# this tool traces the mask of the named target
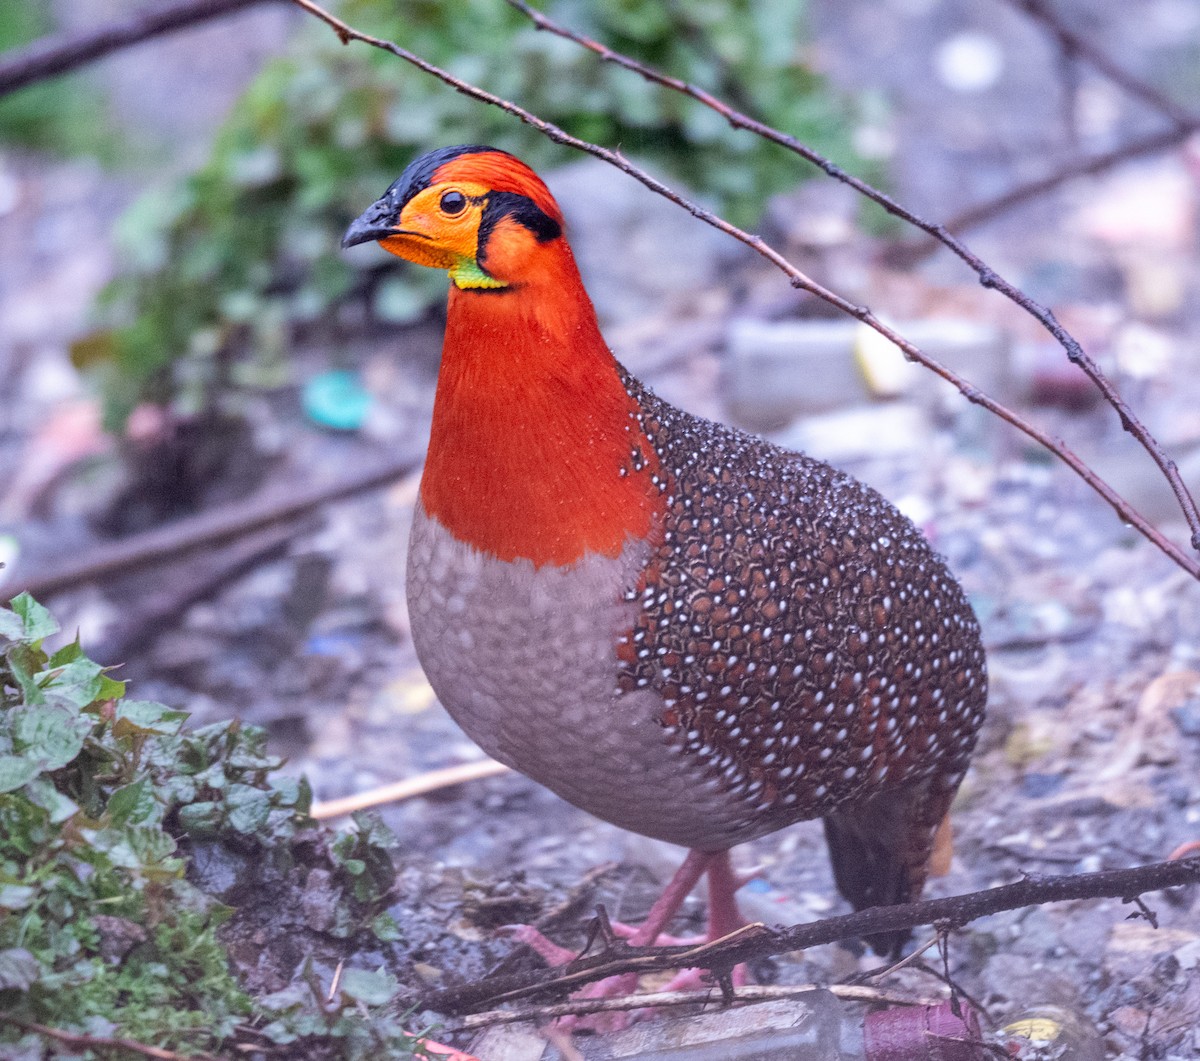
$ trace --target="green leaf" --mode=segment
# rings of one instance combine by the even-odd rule
[[[270,786],[278,796],[278,802],[285,806],[293,806],[301,799],[301,779],[284,775],[277,775],[269,779]]]
[[[8,609],[0,609],[0,637],[6,638],[11,641],[19,640],[23,636],[24,626],[20,617]]]
[[[21,641],[11,649],[7,655],[9,670],[21,691],[22,697],[26,704],[39,704],[45,701],[45,697],[36,678],[41,671],[45,662],[45,654],[38,648]]]
[[[25,640],[36,642],[57,632],[60,628],[59,624],[54,620],[49,611],[37,602],[27,593],[21,593],[11,601],[12,611],[22,619],[22,635]]]
[[[51,668],[63,667],[78,660],[85,658],[77,635],[75,640],[59,649],[50,657],[48,665]]]
[[[80,831],[82,836],[90,842],[92,850],[87,852],[89,859],[93,859],[97,853],[102,854],[112,865],[122,869],[137,870],[141,868],[142,860],[138,855],[130,842],[130,835],[134,829],[106,828],[97,829],[85,829]]]
[[[125,828],[125,837],[129,846],[143,865],[156,865],[165,863],[176,850],[175,840],[157,825],[149,826],[136,825]]]
[[[384,912],[378,915],[373,919],[371,927],[374,934],[381,942],[395,942],[401,939],[403,935],[399,925],[391,914]]]
[[[311,811],[313,800],[313,793],[311,785],[306,776],[302,775],[299,779],[299,790],[294,805],[296,811],[303,815],[308,816]]]
[[[211,801],[201,801],[181,807],[178,812],[179,825],[189,834],[196,837],[211,836],[218,831],[222,818],[220,805]]]
[[[12,883],[0,883],[0,910],[14,911],[24,909],[29,906],[36,894],[36,889],[30,886]]]
[[[10,792],[22,787],[35,777],[40,772],[37,764],[29,759],[10,755],[0,755],[0,793]]]
[[[55,703],[26,704],[16,710],[12,733],[16,751],[48,770],[57,770],[74,760],[82,748],[84,739],[92,728],[92,721],[76,714],[65,706]]]
[[[160,734],[172,735],[178,732],[182,724],[187,719],[187,713],[174,710],[158,702],[135,700],[125,700],[118,703],[114,717],[113,733],[117,736]]]
[[[78,804],[57,789],[47,777],[37,777],[28,784],[25,793],[30,801],[47,812],[51,824],[58,825],[72,817],[78,810]]]
[[[229,809],[228,821],[236,831],[247,835],[257,832],[266,823],[271,807],[270,795],[261,789],[243,784],[232,784],[226,798]]]
[[[23,948],[9,948],[0,951],[0,990],[9,990],[26,991],[41,979],[42,971],[41,964],[31,952]]]
[[[385,1004],[396,994],[398,983],[395,977],[385,969],[380,969],[373,972],[367,970],[352,968],[345,968],[340,983],[340,990],[343,996],[372,1006]]]
[[[146,824],[157,821],[161,815],[161,805],[155,797],[154,790],[150,778],[144,776],[136,781],[115,790],[109,800],[107,810],[113,825],[117,826]]]
[[[127,684],[123,681],[118,681],[102,674],[100,688],[96,696],[96,701],[119,700],[125,696]]]
[[[97,698],[102,688],[101,666],[87,658],[78,658],[68,663],[58,665],[58,672],[42,687],[44,692],[52,690],[78,708],[85,707]],[[48,665],[48,669],[56,667],[53,656]]]

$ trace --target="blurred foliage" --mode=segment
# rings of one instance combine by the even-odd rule
[[[216,139],[210,161],[189,179],[143,198],[118,226],[127,269],[102,299],[107,328],[79,345],[77,361],[97,367],[104,377],[109,424],[119,425],[139,400],[172,401],[185,412],[197,412],[240,385],[274,385],[287,379],[283,356],[297,328],[328,320],[331,309],[357,296],[378,320],[410,322],[443,296],[445,278],[426,270],[384,271],[381,263],[358,271],[338,248],[343,228],[421,152],[445,144],[482,141],[512,151],[539,168],[569,162],[574,157],[500,111],[472,101],[387,53],[361,45],[343,46],[325,26],[308,19],[290,43],[289,54],[264,68]],[[598,60],[571,43],[541,32],[501,0],[343,0],[338,13],[357,28],[388,39],[559,124],[576,136],[614,146],[680,177],[740,223],[757,218],[768,195],[793,185],[804,175],[793,156],[729,127],[719,116],[693,102]],[[850,113],[807,68],[804,0],[702,0],[684,5],[661,0],[555,0],[548,10],[566,23],[722,96],[846,162]]]
[[[108,164],[116,160],[117,140],[111,132],[102,101],[93,93],[80,89],[85,83],[76,76],[35,84],[0,98],[0,143],[12,143],[65,155],[90,154]],[[52,32],[54,24],[47,5],[21,0],[0,0],[0,53],[17,48]]]
[[[105,1039],[125,1038],[184,1053],[228,1048],[240,1026],[254,1024],[257,1038],[280,1044],[305,1043],[309,1056],[350,1058],[423,1056],[418,1037],[403,1030],[403,1015],[388,1007],[397,987],[386,971],[346,970],[338,997],[329,1000],[323,986],[302,982],[292,991],[257,1000],[245,994],[234,979],[216,929],[232,912],[184,879],[188,840],[226,839],[266,860],[289,860],[298,829],[312,830],[308,783],[275,773],[282,762],[266,753],[264,731],[232,721],[187,731],[184,714],[153,702],[127,699],[125,686],[84,654],[77,640],[50,654],[42,643],[59,628],[45,609],[24,593],[0,612],[0,1056],[95,1058],[112,1052],[67,1047],[22,1026],[34,1024]],[[335,919],[355,931],[366,924],[383,940],[396,938],[398,925],[379,911],[392,884],[391,837],[368,819],[359,819],[357,832],[335,838],[333,864],[343,897]]]

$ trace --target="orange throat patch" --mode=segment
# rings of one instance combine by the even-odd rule
[[[657,456],[637,421],[637,406],[623,386],[572,263],[566,278],[574,283],[532,284],[495,292],[451,291],[446,337],[435,402],[431,439],[420,491],[424,509],[458,539],[502,560],[528,559],[536,566],[566,566],[593,552],[615,558],[630,540],[657,539],[663,507]]]

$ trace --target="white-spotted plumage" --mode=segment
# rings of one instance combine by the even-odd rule
[[[442,703],[484,749],[600,817],[639,832],[712,853],[804,818],[824,818],[839,889],[858,907],[902,901],[919,893],[935,835],[966,767],[984,713],[986,675],[978,625],[963,592],[916,528],[876,492],[824,464],[671,408],[626,373],[607,350],[562,229],[562,213],[537,174],[508,154],[478,145],[439,149],[419,158],[348,230],[347,244],[374,239],[402,258],[448,270],[453,282],[429,454],[409,554],[409,609],[417,652]],[[726,916],[733,907],[728,859],[711,858],[708,873]],[[882,951],[899,945],[895,935],[872,941]]]

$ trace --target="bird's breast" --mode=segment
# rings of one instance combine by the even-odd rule
[[[664,735],[661,697],[651,689],[620,691],[617,646],[633,625],[638,609],[636,589],[652,545],[631,539],[615,558],[592,553],[569,565],[535,565],[527,560],[500,560],[457,538],[418,504],[411,535],[408,564],[408,599],[413,642],[428,679],[448,712],[483,750],[593,814],[629,830],[689,846],[705,846],[738,814],[710,777],[710,771]]]

